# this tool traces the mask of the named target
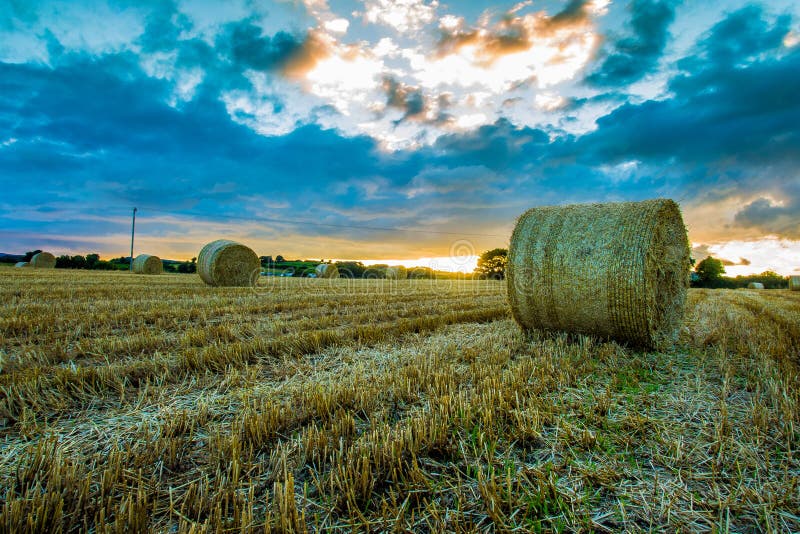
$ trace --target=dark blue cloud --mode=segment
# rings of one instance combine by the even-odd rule
[[[139,202],[159,206],[190,206],[214,194],[207,193],[219,182],[236,181],[240,195],[260,193],[301,195],[305,191],[324,190],[327,184],[360,176],[395,172],[391,163],[383,164],[374,141],[366,137],[347,138],[310,124],[282,137],[265,137],[233,121],[213,89],[201,85],[195,98],[178,109],[168,105],[171,83],[149,78],[140,70],[134,56],[118,54],[95,59],[83,56],[70,56],[53,69],[41,66],[0,64],[1,85],[0,120],[11,138],[18,139],[11,148],[0,149],[3,189],[12,190],[12,184],[42,184],[36,189],[59,188],[58,195],[98,201]],[[106,192],[87,189],[88,182],[106,182]]]
[[[669,35],[669,26],[674,18],[674,8],[672,0],[633,0],[630,5],[631,15],[630,26],[631,34],[615,41],[599,68],[587,77],[587,83],[600,86],[618,86],[637,81],[654,69],[667,43]]]
[[[138,38],[144,52],[150,52],[173,49],[179,43],[181,32],[192,29],[192,23],[186,15],[180,13],[175,2],[171,0],[164,0],[163,2],[154,6],[150,11],[145,22],[145,32]]]
[[[800,90],[800,49],[786,50],[777,39],[763,37],[783,32],[784,19],[779,19],[773,26],[768,23],[761,12],[748,10],[731,14],[728,20],[719,24],[699,46],[700,53],[678,63],[683,70],[669,82],[670,98],[638,104],[626,104],[598,120],[598,129],[577,142],[586,158],[611,162],[640,158],[660,163],[676,162],[685,165],[707,164],[724,161],[753,164],[768,162],[795,163],[800,157],[800,152],[796,148],[800,139],[800,100],[796,96]],[[741,58],[758,55],[758,59],[746,63],[732,64],[727,53],[716,54],[732,40],[751,45],[747,48],[740,48]],[[742,34],[731,34],[729,20],[739,20],[746,16],[748,24],[740,27]]]
[[[27,0],[5,0],[0,6],[0,30],[13,30],[16,26],[18,22],[24,24],[29,24],[37,20],[38,17],[34,3]]]
[[[284,68],[292,62],[301,60],[307,45],[308,36],[297,36],[281,31],[272,36],[265,36],[261,27],[250,21],[247,20],[229,24],[221,36],[217,38],[217,49],[227,55],[234,63],[239,65],[244,69],[252,69],[264,71],[279,70]]]
[[[710,62],[720,67],[726,67],[746,64],[761,53],[773,51],[781,47],[784,38],[791,28],[791,17],[787,15],[780,15],[771,26],[766,22],[763,8],[757,5],[750,5],[730,14],[711,29],[709,37],[705,41],[701,42],[696,54],[686,58],[678,64],[682,69],[693,70],[704,63]]]
[[[457,161],[466,166],[481,165],[495,171],[512,171],[534,162],[548,153],[549,136],[544,131],[527,127],[516,128],[507,119],[500,119],[495,124],[482,126],[471,132],[446,135],[439,138],[434,146],[434,150],[442,152],[444,158]]]

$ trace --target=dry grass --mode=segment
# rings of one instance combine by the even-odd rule
[[[122,273],[5,269],[0,281],[0,417],[3,421],[0,451],[0,532],[157,530],[163,532],[441,531],[486,532],[575,530],[800,531],[798,373],[800,294],[787,291],[748,292],[691,290],[679,345],[671,352],[641,352],[583,337],[523,335],[508,315],[502,282],[273,279],[256,289],[206,287],[194,276],[166,275],[145,280]]]

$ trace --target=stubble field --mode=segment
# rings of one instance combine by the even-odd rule
[[[455,532],[673,530],[800,531],[800,412],[800,292],[691,290],[680,342],[670,353],[642,352],[588,338],[538,334],[525,337],[509,316],[503,282],[264,279],[256,289],[209,288],[193,275],[142,276],[120,273],[0,269],[0,532],[127,532],[374,531]]]

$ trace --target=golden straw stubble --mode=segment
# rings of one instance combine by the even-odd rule
[[[142,274],[155,275],[163,273],[163,267],[162,260],[157,256],[145,254],[141,254],[134,259],[133,264],[133,272],[137,274]]]
[[[37,268],[55,268],[56,263],[56,259],[54,255],[48,252],[41,252],[32,256],[30,262],[30,266]]]
[[[209,243],[203,247],[198,256],[197,265],[197,271],[202,280],[207,284],[214,286],[235,286],[242,287],[253,286],[259,275],[261,266],[259,258],[253,250],[242,244],[229,240],[221,239]]]
[[[678,205],[670,199],[656,199],[639,202],[564,205],[533,208],[519,218],[511,239],[507,269],[508,294],[513,317],[524,328],[587,334],[620,341],[644,348],[664,348],[675,341],[683,315],[690,270],[690,252],[686,231]]]

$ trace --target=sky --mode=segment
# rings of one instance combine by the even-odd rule
[[[785,275],[800,273],[800,5],[792,1],[745,1],[591,0],[499,2],[400,0],[229,0],[6,0],[0,4],[0,253],[44,249],[56,254],[98,252],[104,257],[128,255],[132,207],[137,207],[136,252],[177,259],[191,259],[207,241],[223,237],[241,240],[262,255],[415,264],[470,270],[478,253],[507,245],[516,218],[531,206],[669,197],[680,203],[696,258],[721,257],[731,275],[773,270]]]

